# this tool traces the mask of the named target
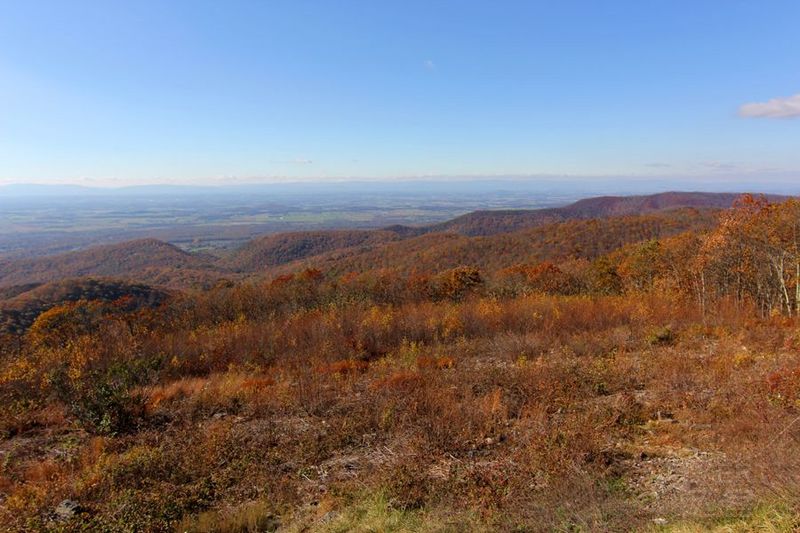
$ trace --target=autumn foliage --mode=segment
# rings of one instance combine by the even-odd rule
[[[710,225],[664,221],[661,215],[636,220],[619,236],[588,244],[603,229],[622,227],[627,219],[567,222],[547,239],[537,231],[479,238],[479,249],[497,251],[526,242],[537,247],[538,260],[522,249],[474,261],[436,261],[447,250],[462,250],[465,259],[477,252],[460,248],[461,237],[417,236],[445,247],[401,256],[420,244],[390,236],[376,240],[361,233],[303,236],[321,252],[318,265],[298,263],[295,270],[220,282],[206,289],[154,292],[122,285],[106,295],[41,289],[33,314],[0,337],[0,523],[11,530],[270,530],[280,525],[301,530],[358,530],[359,524],[339,525],[377,493],[382,512],[458,530],[623,530],[652,527],[654,518],[676,522],[742,514],[778,499],[779,509],[794,509],[800,482],[800,339],[797,317],[800,306],[800,202],[774,203],[747,195]],[[52,511],[64,498],[80,502],[81,512],[59,520]],[[332,257],[330,247],[341,239],[371,248]],[[274,237],[268,242],[289,254],[301,254],[294,241]],[[382,246],[387,253],[378,263],[367,262]],[[242,254],[257,262],[265,260],[252,248]]]

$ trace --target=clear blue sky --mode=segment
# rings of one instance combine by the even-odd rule
[[[294,178],[525,175],[548,174],[650,176],[789,176],[800,169],[800,95],[800,51],[800,2],[719,0],[543,1],[231,1],[72,1],[0,0],[0,182],[48,182],[117,185],[133,183],[203,183]]]

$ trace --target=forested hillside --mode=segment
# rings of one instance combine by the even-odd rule
[[[97,247],[41,258],[0,261],[0,291],[10,290],[9,286],[58,281],[64,278],[86,276],[112,277],[180,288],[209,287],[221,281],[245,279],[250,274],[273,274],[292,270],[306,264],[331,263],[330,268],[341,270],[363,263],[369,268],[376,262],[398,268],[407,268],[414,258],[423,262],[412,266],[427,269],[472,262],[479,266],[500,265],[552,257],[590,257],[627,243],[713,224],[715,208],[729,207],[735,195],[723,193],[665,193],[647,196],[591,198],[563,208],[538,210],[475,212],[444,224],[414,228],[398,226],[377,230],[342,230],[291,232],[266,235],[252,240],[240,248],[220,257],[190,253],[157,239],[144,239]],[[455,239],[452,234],[470,237],[502,234],[510,234],[496,239]],[[678,209],[677,206],[692,206],[698,209]],[[575,221],[563,226],[557,221]],[[426,257],[420,257],[419,250],[423,250]]]
[[[6,297],[0,300],[0,335],[11,333],[23,333],[43,313],[54,307],[85,301],[98,302],[114,305],[123,310],[129,311],[141,307],[157,307],[169,296],[166,292],[141,284],[133,284],[120,281],[89,278],[65,280],[51,283],[9,287],[5,293]]]
[[[399,235],[391,231],[336,231],[326,231],[282,233],[269,235],[253,240],[223,260],[222,264],[237,271],[254,272],[298,260],[319,255],[329,251],[346,248],[374,246],[399,239]]]
[[[16,266],[3,280],[0,345],[0,531],[684,531],[796,530],[800,489],[800,201],[743,196],[729,209],[685,208],[558,222],[485,236],[382,231],[291,234],[265,237],[220,260],[188,254],[158,242],[138,244],[150,257],[122,255],[113,247],[28,265],[37,283]],[[183,271],[210,273],[205,285],[179,279]],[[129,280],[73,277],[102,267],[104,273]],[[169,273],[160,284],[153,259]]]
[[[713,209],[728,209],[739,195],[732,193],[666,192],[657,194],[640,196],[611,196],[587,198],[563,207],[531,210],[479,211],[462,216],[449,221],[424,228],[425,231],[441,231],[454,232],[470,236],[499,234],[568,220],[601,218],[615,216],[640,215],[661,211],[684,208]],[[771,195],[771,201],[779,201],[786,198]]]
[[[4,286],[57,281],[65,278],[87,276],[101,276],[114,277],[165,284],[187,285],[216,279],[220,276],[219,270],[212,265],[214,258],[185,252],[174,246],[155,239],[143,239],[116,244],[99,246],[78,251],[41,258],[0,261],[0,287]]]
[[[629,243],[664,237],[690,230],[704,230],[715,224],[717,213],[713,211],[687,209],[648,215],[615,217],[547,224],[529,229],[486,237],[470,237],[449,233],[432,233],[385,244],[378,247],[341,249],[288,264],[271,272],[283,273],[305,267],[319,268],[335,273],[362,272],[380,268],[427,272],[468,265],[487,270],[494,270],[524,263],[547,260],[593,259]]]

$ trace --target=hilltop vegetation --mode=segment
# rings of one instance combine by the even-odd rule
[[[211,265],[213,258],[185,252],[170,244],[154,239],[144,239],[117,244],[98,246],[84,250],[42,258],[0,261],[0,286],[50,282],[62,279],[86,276],[117,277],[161,284],[186,284],[187,279],[191,282],[205,281],[219,277],[218,270]]]
[[[521,230],[568,220],[574,220],[649,214],[655,212],[685,208],[718,209],[729,208],[738,195],[732,193],[666,192],[644,196],[608,196],[583,199],[563,207],[531,210],[505,210],[477,211],[440,224],[429,226],[425,231],[441,231],[454,232],[470,236],[484,236]],[[774,196],[770,198],[777,201],[782,198]]]
[[[433,272],[468,264],[488,271],[511,267],[518,264],[548,260],[593,259],[627,244],[674,235],[688,230],[709,228],[717,220],[713,211],[679,210],[659,214],[570,221],[543,225],[529,229],[486,237],[470,237],[449,233],[433,233],[389,243],[379,247],[342,249],[288,264],[281,268],[273,269],[272,273],[283,273],[305,267],[313,267],[336,273],[363,272],[379,268]]]
[[[390,231],[341,231],[326,231],[283,233],[265,236],[251,241],[222,261],[223,264],[237,271],[253,272],[319,255],[329,251],[346,248],[374,246],[398,239],[399,235]]]
[[[0,291],[7,291],[9,286],[57,281],[65,278],[82,276],[111,277],[180,288],[208,287],[225,280],[240,280],[251,274],[275,275],[296,269],[304,264],[331,263],[330,268],[341,270],[349,267],[348,263],[367,263],[368,269],[376,259],[391,267],[434,269],[480,260],[482,267],[491,256],[495,266],[559,256],[593,257],[626,243],[663,236],[686,230],[707,227],[714,222],[714,209],[720,206],[728,207],[735,196],[721,193],[665,193],[660,195],[637,197],[607,197],[583,200],[563,208],[501,212],[476,212],[444,224],[418,227],[393,226],[380,230],[305,231],[273,234],[254,239],[237,249],[220,257],[191,253],[157,239],[143,239],[40,258],[0,261]],[[510,233],[495,239],[474,239],[470,237],[501,234]],[[410,257],[423,260],[423,264],[410,265]],[[563,225],[555,222],[567,220],[574,223]],[[431,259],[419,258],[420,250]],[[700,209],[678,209],[682,206],[692,206]],[[612,214],[613,218],[596,218]]]
[[[45,284],[34,284],[10,287],[5,293],[8,297],[0,301],[0,338],[7,334],[19,334],[25,332],[41,314],[53,308],[76,302],[87,301],[111,303],[129,310],[143,306],[158,307],[168,296],[166,292],[141,284],[130,284],[122,281],[84,278],[82,279],[71,279]]]
[[[349,232],[269,236],[210,266],[221,277],[210,286],[167,291],[136,283],[107,280],[76,280],[6,289],[3,309],[37,309],[0,341],[0,526],[13,531],[352,531],[593,531],[730,529],[792,530],[800,526],[800,427],[797,423],[800,400],[800,201],[774,203],[747,195],[728,210],[682,209],[547,224],[478,238],[453,233]]]

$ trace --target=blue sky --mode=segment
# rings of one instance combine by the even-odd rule
[[[800,2],[719,0],[553,1],[219,1],[54,2],[0,0],[0,183],[39,182],[121,185],[140,183],[226,183],[265,180],[439,176],[532,176],[545,175],[704,178],[800,179],[800,105],[800,65]]]

